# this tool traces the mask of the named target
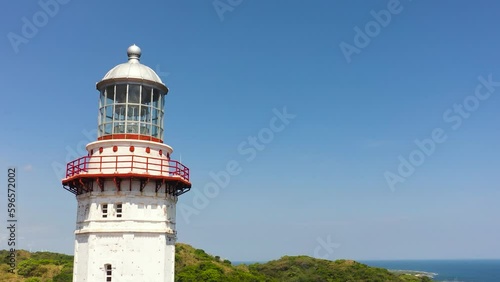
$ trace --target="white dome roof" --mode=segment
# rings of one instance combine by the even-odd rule
[[[108,71],[101,81],[97,83],[97,89],[110,83],[121,81],[142,82],[151,84],[158,87],[166,92],[168,90],[158,75],[152,69],[147,66],[140,63],[141,49],[135,45],[131,45],[127,50],[128,58],[128,62],[120,64]]]
[[[102,80],[114,79],[119,78],[135,78],[143,80],[147,80],[159,83],[163,83],[157,74],[150,68],[142,64],[138,63],[132,63],[128,62],[124,63],[118,65],[113,68],[104,76]]]

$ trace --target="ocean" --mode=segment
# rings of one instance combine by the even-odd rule
[[[399,261],[359,261],[362,263],[369,265],[369,266],[380,267],[393,270],[409,270],[426,272],[435,274],[432,279],[435,281],[445,282],[443,281],[454,282],[500,282],[500,260],[401,260]]]

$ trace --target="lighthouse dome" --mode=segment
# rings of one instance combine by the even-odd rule
[[[154,70],[153,70],[147,66],[140,63],[141,49],[134,44],[127,49],[128,62],[120,64],[108,71],[101,81],[97,83],[96,88],[100,89],[104,86],[118,82],[135,82],[149,84],[160,89],[165,93],[168,92],[168,89]]]

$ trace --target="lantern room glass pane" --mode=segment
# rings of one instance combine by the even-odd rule
[[[102,107],[100,107],[99,110],[98,120],[98,124],[102,124],[104,122],[105,118],[105,109]]]
[[[136,83],[119,83],[119,84],[107,86],[101,90],[99,101],[99,111],[98,122],[99,136],[110,134],[137,134],[149,136],[160,139],[162,139],[163,133],[164,107],[165,97],[160,90],[150,86],[143,85]]]
[[[129,133],[138,134],[139,132],[139,123],[137,122],[129,122],[131,121],[127,122],[127,133]]]
[[[139,103],[140,99],[140,93],[141,89],[140,85],[136,84],[131,84],[129,85],[128,98],[128,103]]]
[[[158,117],[159,119],[158,114],[159,116],[158,112],[159,112],[157,108],[152,108],[152,123],[156,125],[157,123],[158,125]]]
[[[147,106],[141,105],[140,112],[140,121],[143,122],[150,122],[151,120],[151,111],[149,106]]]
[[[114,98],[114,86],[108,86],[107,88],[106,86],[105,93],[106,98],[105,101],[105,105],[109,105],[113,104]]]
[[[112,123],[106,123],[104,126],[104,130],[105,134],[112,134]]]
[[[159,136],[158,132],[159,134],[158,127],[154,125],[152,127],[152,132],[151,136],[157,138],[159,138]]]
[[[151,104],[152,88],[147,86],[142,86],[141,104],[145,105],[149,105]]]
[[[104,135],[104,125],[100,123],[99,122],[98,129],[98,135],[100,136]]]
[[[115,86],[117,87],[116,88],[115,103],[126,103],[127,85],[125,84],[119,84]]]
[[[100,90],[99,104],[99,108],[103,108],[101,107],[105,106],[106,100],[106,94],[104,90],[102,90],[101,92]]]
[[[153,89],[153,107],[158,108],[159,108],[160,98],[160,93],[158,89]]]
[[[139,105],[130,105],[128,106],[127,115],[127,120],[131,120],[135,121],[139,120],[139,116],[140,114],[139,109],[140,109]]]
[[[164,113],[165,112],[161,111],[161,115],[159,123],[160,128],[163,128],[164,120]]]
[[[114,122],[113,125],[113,134],[121,134],[125,133],[125,122]]]
[[[103,119],[103,122],[111,122],[113,119],[113,105],[112,105],[105,107],[105,119]]]
[[[140,126],[140,134],[145,135],[150,135],[151,133],[151,124],[149,123],[141,123]]]
[[[114,120],[117,121],[123,121],[125,120],[126,112],[126,104],[116,104],[114,107]]]
[[[164,109],[164,105],[165,95],[161,95],[159,108],[162,110]]]
[[[153,99],[154,101],[158,101],[160,97],[160,90],[155,88],[153,88]]]

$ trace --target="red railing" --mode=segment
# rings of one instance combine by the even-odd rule
[[[120,155],[118,156],[85,156],[70,162],[67,165],[66,178],[69,178],[79,174],[85,173],[94,174],[108,173],[112,171],[116,173],[130,173],[149,174],[167,176],[180,176],[189,182],[189,168],[177,161],[159,158],[131,155]]]

